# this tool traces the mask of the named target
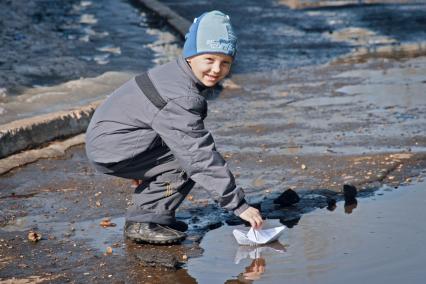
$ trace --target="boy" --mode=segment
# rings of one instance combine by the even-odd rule
[[[229,73],[236,51],[236,39],[228,16],[219,11],[211,11],[202,15],[193,22],[187,35],[183,50],[183,55],[176,60],[161,66],[156,67],[130,80],[113,92],[95,112],[86,133],[86,151],[88,157],[97,169],[106,174],[141,181],[133,196],[133,205],[128,209],[124,234],[131,240],[152,243],[173,243],[182,241],[186,236],[187,225],[175,219],[175,210],[196,183],[208,190],[222,208],[230,210],[256,228],[260,227],[263,221],[258,210],[248,205],[244,199],[244,194],[241,188],[236,187],[234,178],[222,156],[217,152],[214,141],[210,133],[205,129],[203,121],[207,111],[207,102],[200,92],[205,89],[214,86]]]

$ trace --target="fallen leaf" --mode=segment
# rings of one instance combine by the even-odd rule
[[[107,219],[103,219],[100,223],[100,226],[105,227],[103,228],[110,227],[115,227],[116,225],[114,222],[113,224],[109,218],[105,218]]]

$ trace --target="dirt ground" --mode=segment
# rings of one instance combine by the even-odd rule
[[[290,70],[285,73],[239,75],[232,78],[234,84],[225,86],[218,97],[218,91],[210,94],[209,115],[206,125],[212,130],[219,149],[227,160],[240,185],[245,189],[250,202],[261,206],[264,217],[276,219],[289,226],[295,225],[302,214],[327,205],[326,199],[342,199],[342,187],[345,182],[358,186],[360,198],[383,184],[397,187],[423,180],[426,174],[425,99],[418,89],[423,90],[425,82],[416,78],[423,74],[426,58],[409,56],[398,58],[361,59],[350,55],[345,60],[317,67],[307,67]],[[122,232],[125,210],[131,199],[132,186],[129,181],[97,174],[90,166],[85,156],[83,145],[70,149],[63,158],[40,161],[12,171],[0,177],[0,225],[0,283],[88,283],[197,283],[188,273],[185,264],[188,258],[200,256],[203,252],[198,244],[205,233],[226,223],[231,225],[242,224],[239,219],[219,209],[202,189],[195,188],[179,210],[178,217],[189,224],[189,238],[181,245],[153,247],[149,245],[133,244],[123,239]],[[287,188],[292,188],[302,197],[298,205],[284,209],[271,206],[271,201]],[[380,100],[380,88],[384,83],[393,85],[392,89],[397,93],[400,85],[407,86],[403,95],[410,100]],[[28,240],[28,233],[32,230],[41,234],[41,241],[33,242]],[[99,224],[105,218],[110,218],[116,227],[102,228]],[[169,256],[152,263],[153,256],[163,254]],[[317,198],[303,198],[312,192],[316,193]],[[390,83],[393,74],[399,79]],[[392,90],[386,94],[393,99]]]

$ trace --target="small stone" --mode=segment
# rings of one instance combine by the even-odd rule
[[[291,189],[288,189],[282,193],[279,197],[274,200],[274,203],[283,206],[290,206],[300,201],[300,198],[296,192]]]
[[[101,202],[100,201],[96,201],[95,203],[97,207],[100,207],[101,206]]]
[[[185,261],[189,260],[188,259],[188,256],[186,254],[182,256],[182,260]]]
[[[113,250],[111,247],[107,247],[106,252],[106,254],[112,254]]]
[[[307,169],[307,167],[304,163],[303,165],[302,163],[301,168],[303,170]]]
[[[28,234],[28,240],[32,241],[33,242],[37,242],[41,239],[42,235],[39,233],[34,231],[30,231]]]

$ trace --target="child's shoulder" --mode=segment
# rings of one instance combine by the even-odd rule
[[[194,101],[203,100],[203,98],[200,94],[197,88],[194,80],[191,76],[191,74],[188,74],[187,70],[183,69],[178,59],[172,61],[162,65],[155,67],[148,72],[150,78],[160,95],[166,98],[171,99],[175,99],[179,98],[188,97],[187,100]]]

